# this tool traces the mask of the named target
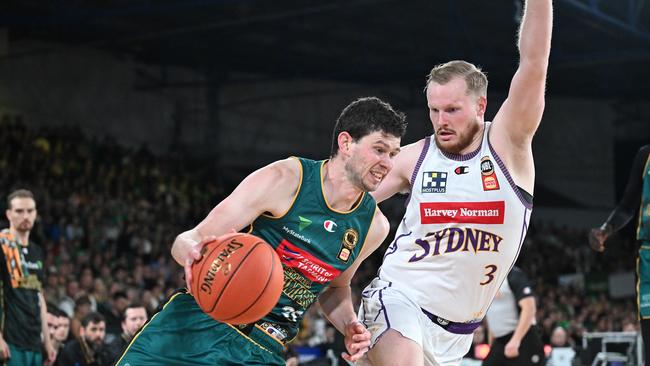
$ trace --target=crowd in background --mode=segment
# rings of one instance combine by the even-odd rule
[[[206,166],[173,156],[155,156],[144,148],[135,150],[121,146],[109,138],[98,139],[85,136],[78,128],[67,127],[32,129],[19,122],[3,122],[0,126],[0,190],[4,195],[16,188],[30,189],[35,193],[39,218],[32,234],[32,240],[42,246],[45,252],[46,283],[44,289],[47,302],[70,315],[72,335],[89,312],[98,311],[106,318],[107,338],[120,335],[120,312],[130,301],[143,304],[150,315],[177,289],[185,286],[182,269],[172,260],[169,250],[175,236],[197,224],[232,187],[224,187],[214,180],[213,166]],[[544,343],[551,344],[554,333],[564,332],[564,338],[556,335],[555,342],[578,346],[584,331],[638,330],[634,298],[611,299],[604,293],[590,293],[582,286],[559,286],[558,275],[576,273],[610,273],[634,270],[632,241],[620,236],[605,254],[594,254],[587,245],[586,231],[558,225],[533,222],[518,263],[535,282],[538,301],[537,323],[542,327]],[[342,349],[342,342],[338,334],[322,317],[315,305],[309,311],[294,345],[303,346]],[[383,256],[382,248],[363,263],[353,281],[353,293],[357,294],[374,276]],[[392,220],[399,220],[401,213],[394,215],[388,210]]]

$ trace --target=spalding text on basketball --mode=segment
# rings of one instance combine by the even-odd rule
[[[211,294],[212,284],[218,272],[221,270],[225,277],[229,274],[231,267],[230,263],[226,262],[227,258],[228,258],[237,250],[243,247],[243,244],[233,239],[218,255],[212,262],[209,269],[204,277],[200,287],[200,290],[209,294]]]

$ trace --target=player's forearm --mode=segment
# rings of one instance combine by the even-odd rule
[[[357,321],[357,317],[354,311],[351,296],[351,288],[348,286],[344,287],[330,287],[320,295],[318,300],[324,314],[327,318],[335,327],[340,333],[345,334],[345,326],[352,322]]]
[[[43,342],[46,347],[46,349],[50,349],[52,346],[51,338],[50,337],[49,328],[47,322],[47,307],[43,293],[41,292],[39,295],[40,308],[41,326],[41,330],[42,334]]]
[[[605,222],[601,227],[608,235],[619,230],[629,222],[633,218],[640,206],[644,172],[645,166],[648,159],[648,152],[647,148],[642,148],[636,155],[632,165],[623,196],[621,200]]]
[[[521,310],[518,323],[516,328],[511,339],[520,342],[526,334],[532,325],[535,315],[535,306],[526,305],[525,306],[521,306]]]
[[[627,208],[619,205],[612,212],[608,218],[600,228],[605,231],[607,235],[611,234],[619,230],[623,227],[634,217],[635,213],[634,209]]]
[[[525,10],[521,25],[518,44],[521,62],[540,62],[547,66],[550,53],[552,29],[552,20],[553,16],[552,5],[552,0],[527,0],[525,4]]]
[[[178,235],[175,240],[172,246],[171,253],[173,257],[179,265],[184,266],[187,259],[187,254],[193,246],[197,244],[200,240],[197,233],[195,229],[193,229],[184,232]]]

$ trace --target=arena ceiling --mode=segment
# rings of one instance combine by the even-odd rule
[[[7,29],[10,40],[33,39],[96,47],[132,57],[144,63],[190,67],[205,72],[215,84],[226,82],[242,73],[259,75],[271,79],[309,78],[381,85],[421,83],[431,65],[451,59],[465,59],[479,64],[489,72],[493,90],[505,90],[516,66],[515,34],[522,0],[283,0],[271,1],[249,0],[100,0],[51,1],[19,0],[0,3],[0,27]],[[555,0],[555,29],[548,88],[550,94],[595,98],[620,98],[647,99],[650,93],[650,7],[642,0]],[[26,52],[20,51],[3,57],[24,57]],[[48,49],[37,49],[26,53],[48,52]]]

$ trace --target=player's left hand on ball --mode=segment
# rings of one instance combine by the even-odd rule
[[[348,352],[341,355],[346,361],[355,362],[361,358],[369,349],[371,336],[370,332],[359,322],[355,321],[346,325],[344,342]]]

